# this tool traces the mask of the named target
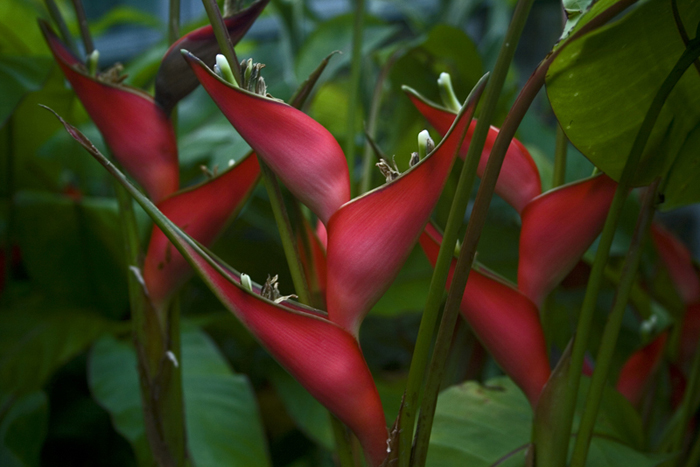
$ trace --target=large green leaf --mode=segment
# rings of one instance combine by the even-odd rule
[[[640,5],[620,20],[569,44],[554,61],[547,74],[547,91],[554,111],[563,129],[573,144],[597,166],[613,178],[618,180],[636,134],[654,96],[685,48],[672,14],[671,3],[664,0],[652,0]],[[696,70],[691,67],[671,93],[659,117],[643,155],[635,180],[638,185],[649,183],[655,176],[664,175],[670,168],[688,135],[700,121],[700,79]],[[700,15],[700,3],[687,0],[679,0],[678,5],[687,31],[695,31]],[[676,199],[668,199],[669,203],[678,204]]]
[[[48,404],[46,395],[42,392],[33,392],[17,399],[0,419],[0,465],[7,467],[34,467],[40,465],[40,457],[42,445],[47,432],[48,420]]]
[[[489,467],[500,461],[499,466],[525,466],[525,453],[531,438],[532,411],[527,400],[518,388],[508,378],[496,378],[484,385],[474,382],[469,382],[445,390],[439,397],[431,439],[428,460],[429,466],[466,465],[473,467]],[[613,467],[623,465],[634,465],[638,467],[654,467],[668,457],[639,452],[618,440],[626,434],[619,432],[628,426],[628,421],[621,420],[619,414],[611,414],[612,403],[604,404],[603,413],[611,419],[598,425],[589,453],[587,465],[593,467]],[[641,421],[637,418],[637,423],[641,426]],[[585,393],[585,384],[581,392]]]
[[[115,323],[107,320],[95,313],[77,310],[51,310],[37,311],[30,309],[13,309],[0,312],[0,393],[2,398],[24,394],[38,390],[56,370],[87,348],[93,341],[106,332],[115,329]]]
[[[66,196],[22,191],[15,196],[17,219],[17,235],[25,264],[31,278],[35,281],[52,297],[63,303],[81,306],[93,306],[108,310],[111,316],[120,317],[127,308],[126,271],[123,261],[123,247],[118,218],[116,202],[110,199],[94,198],[72,199]]]
[[[201,331],[190,329],[182,333],[182,356],[185,408],[189,453],[198,467],[227,465],[238,466],[269,466],[264,435],[254,394],[246,377],[234,374],[211,340]],[[111,415],[115,429],[131,443],[141,465],[149,465],[149,457],[142,416],[135,353],[131,344],[106,337],[94,347],[91,354],[88,377],[93,396]]]
[[[42,57],[10,56],[0,56],[0,87],[3,91],[0,95],[0,126],[2,126],[12,113],[21,100],[27,93],[38,90],[47,78],[51,68],[49,59]]]

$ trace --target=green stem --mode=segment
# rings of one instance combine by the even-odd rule
[[[311,296],[305,274],[302,266],[300,253],[296,242],[295,241],[288,214],[285,207],[280,187],[275,174],[264,161],[259,158],[263,181],[266,187],[275,219],[277,224],[287,261],[294,285],[295,290],[300,302],[307,305],[311,305]]]
[[[168,33],[168,43],[172,44],[179,39],[180,35],[180,0],[169,0],[169,10]]]
[[[376,135],[376,127],[382,99],[384,85],[390,71],[398,55],[394,54],[382,68],[377,79],[373,92],[369,116],[366,130],[368,135],[374,139]],[[362,166],[362,173],[359,190],[359,194],[365,194],[370,188],[372,179],[374,154],[371,144],[367,140],[364,150]]]
[[[344,424],[334,416],[330,414],[332,428],[336,444],[336,450],[340,467],[354,467],[356,465],[352,449],[352,444],[350,439],[350,435]]]
[[[683,446],[689,421],[697,409],[697,396],[700,389],[700,346],[698,346],[695,351],[688,380],[681,403],[677,410],[677,416],[672,419],[678,418],[678,422],[672,435],[670,445],[667,447],[666,452],[673,452],[680,451]]]
[[[347,130],[345,149],[345,153],[348,161],[351,191],[353,197],[356,193],[356,188],[354,183],[355,161],[355,123],[357,111],[361,72],[362,46],[362,38],[364,18],[364,0],[355,0],[354,20],[352,50],[351,69],[351,74],[349,86],[347,120]]]
[[[81,36],[85,49],[85,55],[88,56],[94,51],[94,45],[89,29],[88,23],[82,2],[81,0],[72,0],[75,12],[78,20]]]
[[[700,463],[700,433],[699,431],[697,435],[686,463],[684,467],[697,467]]]
[[[202,2],[212,27],[220,49],[231,67],[236,82],[239,86],[243,86],[240,64],[235,52],[234,47],[218,6],[215,0],[202,0]]]
[[[685,71],[700,53],[700,40],[694,40],[683,54],[661,86],[653,100],[640,127],[626,162],[605,223],[587,287],[577,327],[566,394],[565,410],[562,416],[566,423],[562,428],[571,433],[573,417],[584,359],[588,344],[593,317],[598,295],[604,276],[605,266],[608,260],[610,249],[621,213],[635,174],[638,162],[658,116],[668,95]],[[565,459],[567,447],[560,447],[562,459]]]
[[[58,27],[59,31],[64,42],[72,52],[77,53],[77,49],[76,44],[58,8],[53,0],[43,0],[51,18]]]
[[[646,190],[630,247],[624,261],[621,277],[610,314],[604,330],[601,343],[596,360],[596,365],[588,392],[583,414],[572,457],[572,467],[583,467],[586,461],[588,450],[604,389],[606,385],[620,329],[631,290],[635,280],[641,257],[643,243],[648,233],[654,211],[656,194],[660,180],[658,179]]]
[[[137,353],[140,386],[146,433],[150,448],[155,460],[159,466],[183,466],[185,461],[185,443],[184,410],[180,370],[179,321],[179,311],[176,306],[171,308],[169,313],[161,319],[151,306],[146,294],[141,273],[141,264],[137,222],[134,214],[132,198],[123,186],[115,182],[115,190],[119,206],[119,214],[124,236],[124,248],[127,260],[128,272],[128,286],[131,310],[132,334]]]
[[[3,267],[5,275],[5,279],[8,283],[12,278],[12,235],[14,220],[14,191],[15,193],[14,178],[15,173],[14,164],[14,117],[10,115],[5,128],[7,135],[6,170],[5,182],[6,190],[5,194],[7,201],[7,222],[4,234],[4,244],[5,254]]]
[[[552,185],[552,189],[564,184],[566,176],[566,164],[568,144],[568,140],[560,125],[557,125],[555,149],[555,156]]]
[[[495,65],[494,70],[486,89],[481,111],[460,176],[454,199],[451,206],[447,224],[432,278],[428,297],[422,319],[409,373],[405,398],[400,417],[399,466],[404,467],[408,465],[418,400],[425,374],[441,302],[458,234],[475,180],[476,171],[498,100],[520,36],[532,4],[534,0],[519,0]],[[414,465],[421,465],[427,452],[427,446],[416,446],[417,452]],[[423,433],[420,439],[427,441],[431,427],[422,427]],[[440,376],[434,376],[433,384],[439,384]],[[451,338],[451,332],[444,346],[448,349]]]

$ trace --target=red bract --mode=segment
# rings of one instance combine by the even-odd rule
[[[616,387],[618,391],[628,399],[631,403],[635,405],[639,404],[652,374],[655,372],[660,362],[667,337],[667,333],[663,333],[650,343],[633,354],[625,363],[620,373]]]
[[[588,179],[563,186],[545,193],[533,199],[525,208],[521,214],[522,220],[519,248],[518,288],[539,307],[547,296],[571,270],[602,230],[617,184],[606,175],[602,174]]]
[[[485,85],[484,79],[477,87],[444,138],[430,154],[398,178],[342,206],[331,218],[327,225],[328,235],[328,263],[327,298],[329,319],[357,336],[361,321],[370,309],[391,285],[416,242],[438,200],[452,165],[462,137]]]
[[[652,238],[660,258],[666,267],[676,288],[685,304],[694,303],[700,301],[700,279],[692,262],[692,255],[686,246],[674,235],[659,224],[654,222],[651,229]]]
[[[463,315],[481,342],[508,376],[522,389],[533,407],[537,404],[541,392],[551,373],[544,336],[536,306],[514,287],[485,271],[471,270],[460,308]],[[442,236],[432,224],[428,224],[420,239],[420,243],[430,262],[434,265],[437,259]],[[453,259],[447,283],[451,283],[456,260]]]
[[[349,173],[344,154],[338,143],[326,129],[306,114],[280,101],[254,94],[231,85],[215,75],[201,60],[186,52],[185,57],[204,87],[237,131],[269,166],[296,197],[307,206],[326,224],[334,212],[350,199]]]
[[[506,154],[499,177],[496,184],[495,192],[520,212],[530,200],[541,193],[541,182],[537,167],[527,149],[517,139],[513,139]],[[415,91],[409,88],[404,88],[409,97],[418,110],[439,133],[444,135],[450,127],[455,118],[455,113],[427,100]],[[499,132],[498,128],[491,126],[488,133],[477,169],[477,175],[481,177],[485,169],[488,157]],[[475,119],[470,125],[467,135],[462,145],[460,157],[464,158],[468,150],[477,123]]]
[[[304,233],[300,232],[297,233],[297,242],[300,248],[301,260],[305,275],[309,283],[311,292],[318,296],[321,301],[325,303],[327,274],[326,246],[318,236],[316,230],[315,232],[305,217],[303,220]],[[306,235],[306,242],[301,236]],[[323,226],[323,224],[319,222],[319,226]],[[306,250],[308,245],[309,251]]]
[[[250,154],[226,172],[198,186],[180,192],[158,203],[158,208],[172,221],[196,240],[206,245],[211,244],[227,223],[240,209],[257,182],[260,172],[259,164],[254,154]],[[184,283],[190,272],[189,265],[160,230],[154,225],[144,264],[144,279],[152,302],[157,309],[162,309],[172,293]]]
[[[103,75],[92,76],[87,73],[82,62],[75,57],[58,38],[47,23],[40,21],[40,26],[47,42],[57,62],[86,110],[98,128],[114,156],[124,168],[146,191],[156,203],[177,190],[179,182],[179,171],[176,142],[172,125],[167,115],[151,97],[137,89],[107,81]]]
[[[186,63],[182,58],[180,50],[185,49],[190,51],[207,63],[213,63],[219,48],[211,25],[206,25],[187,34],[171,45],[162,60],[156,77],[155,88],[155,99],[165,110],[169,114],[176,103],[195,89],[199,82]],[[230,17],[223,18],[233,45],[239,42],[270,0],[260,0]]]

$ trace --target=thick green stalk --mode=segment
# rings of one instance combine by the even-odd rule
[[[404,467],[408,465],[419,396],[424,379],[437,320],[449,269],[458,235],[474,183],[479,160],[503,85],[533,0],[519,0],[502,46],[492,75],[486,89],[480,117],[476,126],[460,177],[432,278],[427,301],[421,322],[409,373],[405,398],[400,417],[399,466]],[[447,339],[447,348],[449,348],[450,335]],[[430,430],[428,426],[428,433],[422,437],[427,438]],[[435,377],[439,384],[440,377]]]
[[[662,85],[654,98],[640,127],[625,165],[606,220],[590,276],[579,318],[572,356],[572,361],[568,381],[567,399],[563,416],[566,420],[564,428],[570,433],[584,359],[589,339],[592,321],[598,295],[604,277],[604,273],[615,231],[641,155],[658,116],[668,95],[685,71],[700,53],[700,38],[692,41]],[[565,459],[567,447],[561,446],[562,459]]]
[[[85,53],[87,57],[94,51],[94,44],[92,38],[90,34],[88,23],[84,9],[81,0],[72,0],[74,8],[78,21],[82,40],[85,48]]]
[[[348,98],[347,125],[347,131],[345,149],[345,153],[348,161],[350,177],[351,194],[354,196],[357,190],[354,183],[355,161],[355,123],[357,112],[361,72],[362,46],[362,40],[364,17],[364,0],[355,0],[354,20],[352,50],[351,69]]]
[[[5,181],[6,192],[4,194],[7,201],[7,221],[4,236],[4,240],[3,245],[5,249],[5,253],[4,262],[2,266],[4,270],[4,276],[8,282],[12,279],[11,275],[12,271],[12,235],[14,220],[14,190],[15,192],[14,179],[15,172],[14,165],[14,121],[12,115],[7,121],[5,130],[7,133],[6,170]]]
[[[606,385],[620,329],[629,298],[630,292],[635,281],[641,257],[643,242],[648,234],[655,207],[656,193],[661,179],[657,179],[645,192],[632,241],[625,259],[619,284],[608,320],[604,330],[601,343],[596,360],[596,364],[588,394],[572,457],[572,467],[584,467],[604,389]]]
[[[555,148],[555,156],[552,185],[552,189],[564,184],[566,176],[566,164],[568,144],[568,140],[560,125],[557,124]]]
[[[331,414],[329,414],[333,431],[335,442],[336,440],[336,451],[340,467],[355,467],[356,465],[353,453],[351,440],[349,432],[343,423]]]
[[[120,184],[114,183],[119,207],[120,222],[123,230],[125,251],[128,269],[128,286],[131,309],[132,334],[138,358],[138,368],[145,427],[148,441],[155,460],[159,466],[175,467],[184,466],[186,457],[184,411],[180,366],[179,325],[178,309],[174,309],[161,319],[150,305],[141,274],[141,264],[137,222],[134,214],[131,196]]]
[[[236,55],[234,47],[218,6],[215,0],[202,0],[202,2],[212,27],[220,49],[230,65],[236,82],[239,86],[243,86],[240,64]]]
[[[168,33],[168,43],[172,44],[179,39],[180,35],[180,0],[169,0],[169,10]]]

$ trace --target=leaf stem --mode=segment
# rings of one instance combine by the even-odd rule
[[[168,43],[172,45],[175,42],[179,39],[180,35],[180,0],[169,0],[169,9],[168,32]]]
[[[349,167],[351,195],[355,196],[357,189],[354,184],[355,162],[355,122],[357,113],[361,71],[363,29],[364,17],[364,0],[355,0],[351,66],[351,72],[348,97],[347,128],[345,151]]]
[[[493,73],[486,88],[483,105],[460,176],[454,199],[451,206],[447,224],[432,278],[427,301],[421,322],[409,373],[405,399],[400,418],[400,467],[408,466],[408,454],[411,450],[411,443],[419,396],[424,379],[437,320],[446,282],[458,235],[474,183],[477,168],[497,102],[499,97],[520,36],[532,4],[534,0],[519,0],[496,62]],[[432,421],[432,415],[425,419],[418,432],[414,456],[412,465],[423,465],[427,454],[427,442],[430,432]],[[436,347],[441,344],[443,355],[448,351],[454,326],[453,321],[446,342],[436,341]],[[429,375],[427,385],[432,385],[437,392],[442,375]],[[424,400],[429,397],[426,393]]]
[[[75,12],[77,17],[80,30],[81,36],[85,49],[85,53],[86,57],[90,55],[94,50],[94,44],[90,33],[87,19],[82,2],[81,0],[72,0]]]
[[[552,188],[555,188],[564,184],[566,177],[567,149],[568,151],[568,140],[564,132],[559,124],[557,124],[555,148],[555,155],[553,175]]]
[[[585,464],[594,426],[605,386],[607,381],[620,329],[629,298],[631,289],[634,284],[640,262],[643,242],[648,234],[655,207],[656,197],[660,179],[656,179],[646,190],[632,240],[623,265],[621,276],[611,311],[604,330],[600,347],[596,359],[596,365],[588,392],[583,414],[572,457],[572,467],[583,467]]]
[[[240,65],[232,42],[227,28],[225,24],[218,6],[215,0],[201,0],[205,9],[221,51],[226,58],[230,65],[235,79],[239,86],[243,85]]]
[[[54,1],[55,0],[43,0],[50,16],[56,25],[57,25],[62,38],[65,43],[72,52],[77,53],[77,49],[76,44],[70,32],[60,11]]]

